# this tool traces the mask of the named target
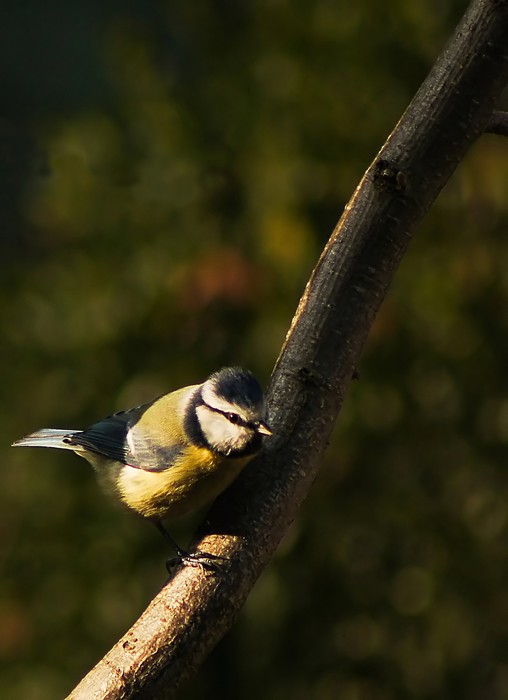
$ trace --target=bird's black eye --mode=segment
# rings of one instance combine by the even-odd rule
[[[241,423],[241,419],[239,415],[235,413],[230,412],[226,414],[227,419],[232,423],[232,424],[237,425]]]

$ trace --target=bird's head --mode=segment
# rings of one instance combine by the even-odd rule
[[[251,372],[238,368],[226,367],[211,375],[201,386],[201,400],[196,407],[196,415],[204,438],[211,449],[226,456],[239,457],[254,454],[261,449],[263,436],[270,436],[272,432],[266,421],[267,413],[265,398],[262,388]]]

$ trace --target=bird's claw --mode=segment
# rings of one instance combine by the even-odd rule
[[[199,567],[206,573],[221,575],[225,574],[221,564],[228,561],[226,557],[215,555],[197,550],[190,553],[183,551],[178,552],[177,556],[172,558],[166,562],[166,568],[171,576],[179,564],[186,566]]]

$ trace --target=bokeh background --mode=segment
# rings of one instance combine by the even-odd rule
[[[56,0],[45,3],[27,2],[0,6],[0,313],[1,479],[0,502],[0,687],[3,700],[61,699],[126,630],[164,582],[167,547],[155,530],[112,507],[99,493],[87,463],[65,453],[9,449],[10,441],[40,426],[82,428],[95,419],[197,380],[225,363],[249,366],[266,383],[306,279],[354,187],[427,73],[467,3],[462,0],[357,0],[170,3],[162,0]],[[475,145],[417,232],[371,334],[318,479],[296,523],[250,597],[238,623],[181,694],[187,698],[392,700],[404,698],[508,698],[508,141],[487,134]],[[183,543],[192,533],[193,521],[172,527]]]

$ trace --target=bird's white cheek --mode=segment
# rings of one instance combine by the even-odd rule
[[[243,428],[233,424],[223,415],[214,411],[210,411],[206,406],[200,406],[197,410],[201,428],[206,439],[211,447],[225,451],[228,449],[234,450],[240,448],[248,437],[242,434],[248,432]]]

